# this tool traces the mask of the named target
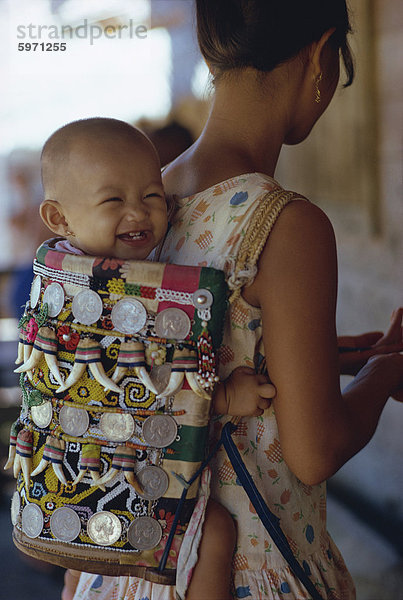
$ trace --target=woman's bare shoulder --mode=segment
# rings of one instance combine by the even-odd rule
[[[292,276],[293,280],[299,274],[309,278],[314,273],[324,273],[329,267],[329,275],[336,267],[336,247],[334,231],[330,220],[322,209],[303,198],[299,197],[286,205],[279,216],[261,254],[258,264],[258,273],[254,282],[243,293],[246,300],[255,306],[259,306],[268,280],[280,281]],[[289,285],[293,286],[293,281],[289,281]]]

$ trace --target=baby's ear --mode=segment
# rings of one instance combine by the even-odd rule
[[[49,199],[46,199],[41,203],[40,208],[40,215],[42,219],[45,224],[52,232],[65,237],[68,229],[68,225],[66,220],[63,214],[62,209],[58,201]]]

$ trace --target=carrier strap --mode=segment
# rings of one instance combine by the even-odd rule
[[[233,440],[231,435],[236,429],[236,425],[229,421],[223,428],[221,438],[225,449],[237,476],[255,509],[264,526],[280,552],[289,565],[291,570],[297,579],[299,579],[311,595],[313,600],[324,600],[301,565],[296,559],[293,553],[286,537],[281,529],[278,517],[272,513],[255,485],[251,476],[245,465]]]
[[[291,201],[302,197],[293,192],[278,188],[265,194],[249,220],[248,226],[239,248],[235,261],[233,272],[228,281],[229,286],[232,291],[229,301],[231,303],[239,297],[242,288],[245,284],[253,279],[257,272],[256,264],[267,240],[278,217],[284,207]]]

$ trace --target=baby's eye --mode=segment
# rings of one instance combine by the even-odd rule
[[[151,198],[155,197],[160,198],[162,197],[162,194],[157,192],[153,192],[144,196],[145,199]]]
[[[122,198],[118,197],[111,197],[106,199],[105,198],[104,202],[121,202],[122,200]]]

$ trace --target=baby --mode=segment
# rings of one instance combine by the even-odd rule
[[[137,129],[119,120],[102,118],[92,118],[71,123],[56,131],[47,141],[42,152],[42,176],[45,198],[40,207],[40,215],[50,230],[65,239],[57,243],[56,249],[66,252],[144,261],[163,240],[168,226],[168,204],[162,184],[159,157],[149,139]],[[235,528],[231,517],[223,507],[209,500],[198,559],[189,588],[189,597],[202,598],[203,581],[206,577],[217,582],[217,597],[225,599],[230,597],[229,587],[231,563],[235,542]],[[241,367],[235,370],[227,381],[217,385],[213,397],[214,413],[244,416],[260,415],[269,405],[276,391],[263,375],[257,375],[250,369]],[[72,598],[78,573],[69,571],[67,575],[63,599]]]

